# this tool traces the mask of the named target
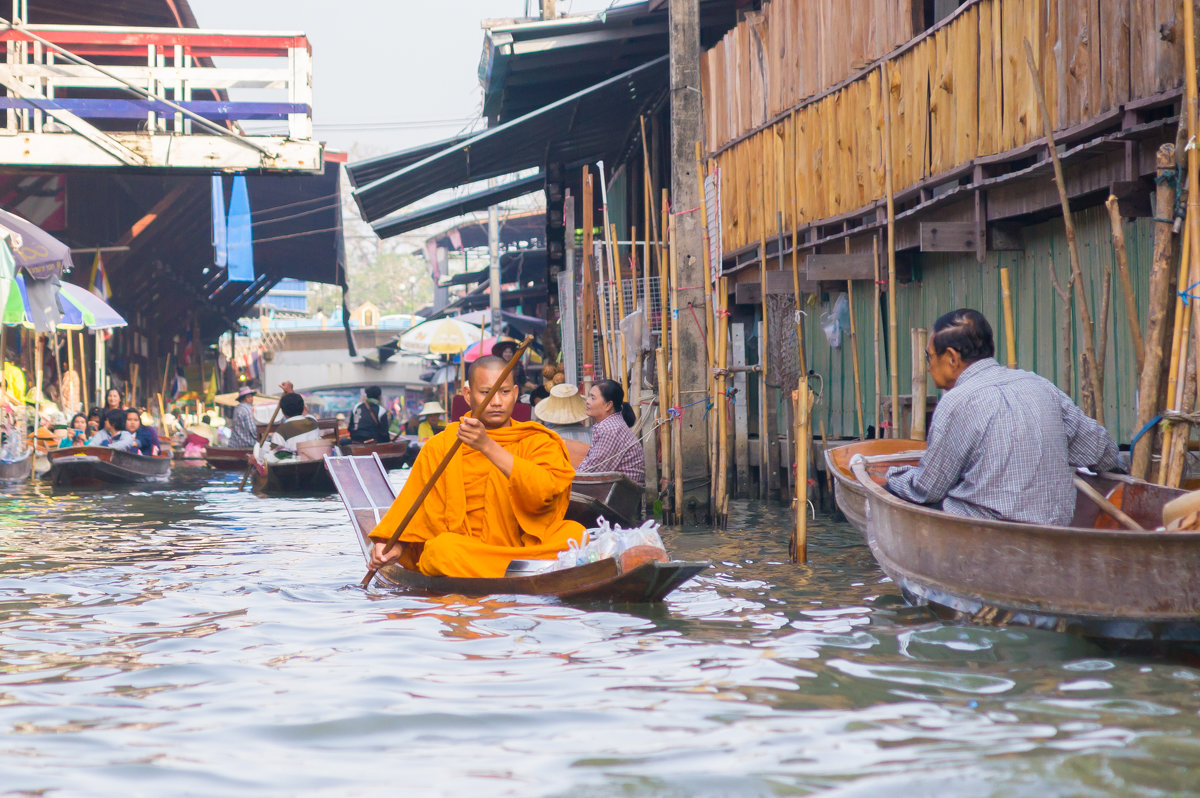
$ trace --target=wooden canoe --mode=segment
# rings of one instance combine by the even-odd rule
[[[859,454],[879,460],[868,465],[868,473],[881,479],[886,475],[887,469],[893,466],[917,464],[926,442],[908,439],[871,439],[825,449],[826,468],[833,478],[835,499],[838,507],[850,523],[865,534],[867,490],[860,485],[850,469],[849,462],[853,455]]]
[[[48,477],[54,487],[80,487],[110,484],[129,484],[164,481],[170,477],[172,462],[170,451],[165,449],[162,455],[154,456],[140,455],[102,446],[74,446],[69,448],[49,450],[48,455],[50,465]]]
[[[399,468],[411,461],[409,450],[409,440],[402,438],[386,443],[362,443],[344,442],[339,444],[338,449],[345,456],[369,456],[374,453],[379,455],[381,461],[386,469],[390,470]]]
[[[33,453],[33,449],[27,449],[22,457],[14,461],[0,462],[0,484],[11,484],[20,482],[30,478],[32,465],[30,459]]]
[[[623,573],[617,559],[607,559],[564,570],[491,578],[429,577],[392,564],[378,571],[376,583],[431,595],[485,596],[490,595],[529,595],[548,596],[575,601],[600,601],[620,603],[644,603],[661,601],[672,591],[708,567],[708,562],[644,562]],[[356,530],[356,536],[366,563],[372,544],[368,535],[391,504],[395,497],[382,464],[376,456],[364,457],[326,457],[326,463]],[[514,561],[509,573],[517,572],[530,561]],[[594,511],[597,501],[589,498],[584,506]],[[581,507],[575,510],[582,514],[585,510]]]
[[[881,569],[914,601],[974,622],[1026,625],[1111,640],[1169,642],[1200,641],[1200,592],[1194,588],[1200,578],[1200,532],[1130,531],[1119,527],[1080,493],[1071,526],[1059,527],[966,518],[907,502],[885,491],[878,476],[860,462],[853,467],[857,482],[867,491],[865,537]],[[1120,475],[1106,474],[1085,479],[1149,531],[1161,525],[1163,505],[1183,492]]]
[[[230,470],[243,471],[248,465],[248,458],[253,450],[249,448],[242,448],[207,446],[205,450],[204,458],[208,465],[217,470]]]
[[[256,493],[272,495],[298,493],[330,493],[336,490],[323,461],[294,458],[276,463],[260,464],[255,462],[252,469],[253,489]]]

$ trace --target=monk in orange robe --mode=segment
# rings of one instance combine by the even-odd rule
[[[573,540],[580,541],[584,527],[565,518],[574,471],[561,437],[536,422],[514,422],[511,417],[519,393],[510,374],[478,419],[466,416],[425,442],[397,499],[369,536],[376,541],[371,557],[372,569],[393,561],[429,576],[502,577],[512,559],[552,559]],[[503,359],[489,355],[474,362],[462,394],[474,408],[482,401],[505,367]],[[387,542],[456,439],[463,442],[399,539],[399,544],[386,551]]]

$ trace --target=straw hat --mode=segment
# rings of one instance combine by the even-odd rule
[[[502,349],[506,347],[511,347],[514,351],[519,347],[519,343],[513,338],[506,336],[499,336],[495,342],[491,350],[492,356],[497,356]]]
[[[243,397],[250,396],[254,395],[255,391],[254,389],[247,386],[242,386],[237,393],[237,400],[241,400]]]
[[[559,424],[578,424],[587,418],[585,399],[580,395],[576,386],[567,384],[556,384],[550,390],[550,396],[538,402],[535,406],[534,411],[538,419],[544,423]]]
[[[418,416],[423,417],[429,415],[434,415],[445,414],[446,412],[440,403],[436,401],[431,401],[424,404],[418,414]]]

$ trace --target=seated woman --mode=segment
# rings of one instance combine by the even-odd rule
[[[645,480],[644,456],[639,440],[630,429],[636,421],[632,407],[625,401],[624,392],[620,384],[610,380],[603,380],[593,385],[586,399],[587,415],[593,419],[591,449],[576,469],[577,473],[595,473],[620,472],[644,488]]]
[[[87,419],[82,413],[76,413],[71,420],[67,434],[59,443],[59,448],[67,448],[78,445],[83,445],[87,442],[89,435],[87,431]]]
[[[132,453],[137,451],[137,442],[133,435],[125,429],[126,421],[126,411],[122,409],[110,409],[104,412],[104,428],[89,441],[88,445],[109,447]]]

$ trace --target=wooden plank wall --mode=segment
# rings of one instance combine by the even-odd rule
[[[975,0],[948,23],[830,94],[817,94],[911,38],[911,0],[772,0],[744,20],[704,56],[703,83],[708,148],[711,153],[744,136],[716,156],[723,173],[722,204],[725,248],[728,252],[758,242],[763,199],[757,174],[781,175],[788,188],[780,193],[768,182],[765,213],[770,231],[781,200],[788,228],[858,210],[884,197],[882,152],[883,96],[890,101],[893,135],[890,143],[897,191],[981,157],[1002,153],[1039,140],[1043,126],[1023,42],[1032,42],[1057,130],[1073,127],[1136,100],[1182,85],[1182,0]],[[865,7],[864,13],[846,13],[844,5]]]

